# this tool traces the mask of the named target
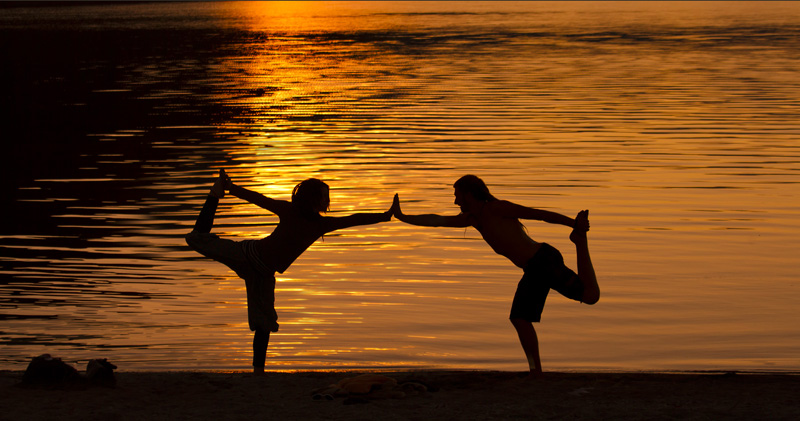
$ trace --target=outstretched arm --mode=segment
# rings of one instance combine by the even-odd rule
[[[395,211],[395,204],[394,202],[388,211],[377,213],[358,213],[343,217],[325,217],[324,220],[326,224],[325,231],[330,232],[336,230],[362,225],[369,225],[381,222],[391,221],[390,220]]]
[[[470,226],[466,214],[461,214],[453,216],[446,216],[434,214],[407,215],[402,213],[399,201],[399,197],[396,193],[394,200],[393,207],[394,211],[394,216],[401,221],[412,225],[432,227],[465,227]]]
[[[520,205],[505,200],[498,201],[494,208],[499,215],[506,217],[521,219],[537,220],[550,223],[564,225],[570,227],[574,227],[576,223],[574,219],[555,212],[532,208]]]
[[[281,200],[273,199],[259,193],[240,186],[233,183],[230,178],[225,175],[226,181],[226,189],[228,189],[231,194],[241,199],[277,214],[279,214],[287,208],[291,206],[289,202]]]

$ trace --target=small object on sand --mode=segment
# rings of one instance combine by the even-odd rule
[[[100,386],[112,388],[116,386],[116,379],[113,370],[117,368],[117,366],[107,361],[107,358],[101,359],[91,359],[87,364],[86,373],[86,377],[90,384]]]
[[[25,371],[21,385],[30,387],[45,386],[66,386],[72,384],[80,383],[81,377],[76,369],[59,358],[52,357],[50,354],[43,354],[33,358]]]
[[[406,382],[399,385],[397,379],[378,374],[363,374],[343,379],[336,383],[312,392],[312,400],[332,400],[336,397],[342,397],[346,398],[343,403],[347,405],[354,404],[362,404],[374,399],[402,398],[413,395],[425,394],[427,390],[425,385],[414,382]]]
[[[581,396],[587,394],[589,394],[594,388],[595,387],[588,386],[584,387],[578,388],[568,393],[571,395],[576,396]]]

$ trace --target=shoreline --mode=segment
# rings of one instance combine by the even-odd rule
[[[712,372],[547,372],[540,379],[526,379],[526,373],[472,370],[427,370],[356,370],[269,372],[261,377],[242,371],[122,371],[116,373],[117,387],[19,387],[24,371],[0,371],[0,407],[4,408],[2,419],[107,419],[120,420],[177,418],[186,419],[404,419],[533,419],[556,418],[589,419],[605,418],[640,419],[667,418],[696,419],[800,419],[800,406],[796,402],[796,391],[800,389],[800,373],[718,371]],[[332,392],[329,386],[361,375],[391,379],[392,389],[374,388],[371,394],[352,393],[345,395]]]

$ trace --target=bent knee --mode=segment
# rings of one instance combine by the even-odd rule
[[[184,239],[187,245],[192,249],[202,254],[206,255],[209,250],[209,245],[213,240],[217,238],[215,235],[207,233],[192,231],[184,236]]]
[[[199,233],[192,231],[184,236],[184,239],[187,244],[188,245],[193,248],[195,248],[195,244],[197,244]]]
[[[192,231],[184,236],[186,243],[190,245],[195,244],[211,241],[219,237],[214,234],[204,232]]]
[[[594,292],[589,292],[584,294],[582,298],[581,302],[585,304],[592,305],[596,304],[599,301],[600,295],[599,291],[592,291]]]

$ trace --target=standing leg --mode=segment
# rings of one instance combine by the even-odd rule
[[[270,334],[270,331],[264,331],[260,330],[255,330],[253,342],[253,364],[254,374],[259,375],[264,373],[266,357]]]
[[[532,323],[524,319],[515,318],[510,320],[517,331],[519,339],[527,358],[530,370],[530,377],[538,377],[542,375],[542,368],[540,358],[538,342],[538,338]]]
[[[277,332],[279,327],[277,323],[277,314],[274,308],[274,296],[275,280],[274,276],[259,272],[249,263],[246,267],[241,267],[237,274],[245,281],[247,301],[248,327],[254,332],[253,343],[253,370],[255,375],[264,374],[267,351],[271,332]]]
[[[594,304],[600,299],[600,291],[596,276],[591,260],[588,247],[587,233],[589,229],[588,210],[584,210],[579,212],[575,219],[575,226],[569,238],[576,245],[576,249],[578,269],[578,275],[583,283],[584,289],[583,297],[581,301],[587,304]]]

